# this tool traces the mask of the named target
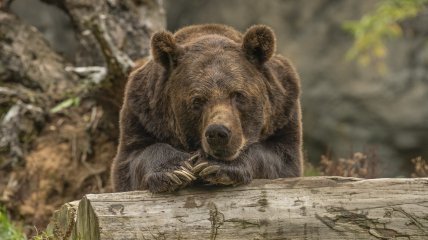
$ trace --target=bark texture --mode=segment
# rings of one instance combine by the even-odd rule
[[[152,194],[146,191],[103,194],[88,194],[78,204],[66,205],[57,212],[56,216],[74,215],[77,219],[69,217],[69,221],[64,224],[60,217],[54,217],[49,227],[58,233],[71,232],[68,239],[154,239],[368,239],[428,239],[428,179],[375,179],[371,180],[337,177],[314,177],[270,180],[257,180],[247,186],[232,188],[209,188],[197,187],[180,191],[172,194]]]

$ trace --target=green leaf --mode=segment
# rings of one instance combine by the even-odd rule
[[[80,103],[80,97],[73,97],[75,98],[70,98],[65,100],[61,102],[51,109],[50,110],[51,113],[56,113],[68,108],[72,106],[78,106]]]
[[[428,0],[383,0],[378,5],[376,9],[371,13],[367,14],[357,21],[348,21],[343,24],[343,28],[354,36],[354,42],[352,46],[347,52],[346,57],[349,60],[356,60],[361,65],[368,65],[372,63],[375,63],[377,69],[385,73],[386,67],[384,60],[387,55],[387,49],[385,45],[386,40],[393,38],[399,37],[402,35],[402,31],[398,23],[406,19],[417,16],[425,7],[425,4],[428,3]]]
[[[14,225],[12,223],[7,216],[5,208],[0,206],[0,239],[5,240],[25,240],[27,239],[23,232]]]

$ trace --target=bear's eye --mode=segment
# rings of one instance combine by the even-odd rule
[[[239,104],[244,105],[247,103],[248,103],[248,98],[245,96],[246,95],[240,92],[233,92],[232,94],[232,98],[235,102]]]
[[[193,110],[200,110],[204,105],[206,101],[204,98],[200,97],[193,97],[191,101],[191,106]]]

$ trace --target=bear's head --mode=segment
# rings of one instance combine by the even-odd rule
[[[239,40],[217,34],[207,34],[195,37],[189,37],[184,40],[168,32],[158,32],[152,38],[152,54],[155,63],[163,69],[162,79],[163,104],[168,105],[167,115],[168,121],[168,127],[186,148],[195,150],[202,148],[205,153],[217,159],[226,160],[234,160],[245,147],[272,133],[272,119],[274,108],[272,101],[285,94],[285,90],[278,86],[272,87],[274,81],[270,76],[272,70],[266,66],[275,51],[275,36],[271,29],[265,26],[259,25],[251,27]]]

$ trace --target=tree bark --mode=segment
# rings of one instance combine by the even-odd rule
[[[336,239],[428,239],[428,178],[412,179],[376,179],[370,180],[339,177],[312,177],[303,178],[268,180],[256,180],[250,185],[230,188],[196,187],[169,194],[152,194],[146,191],[87,195],[77,204],[67,205],[57,212],[50,224],[50,230],[64,237],[64,232],[70,232],[69,239],[154,239]],[[77,217],[68,217],[68,221],[61,220],[60,216],[70,215]]]

